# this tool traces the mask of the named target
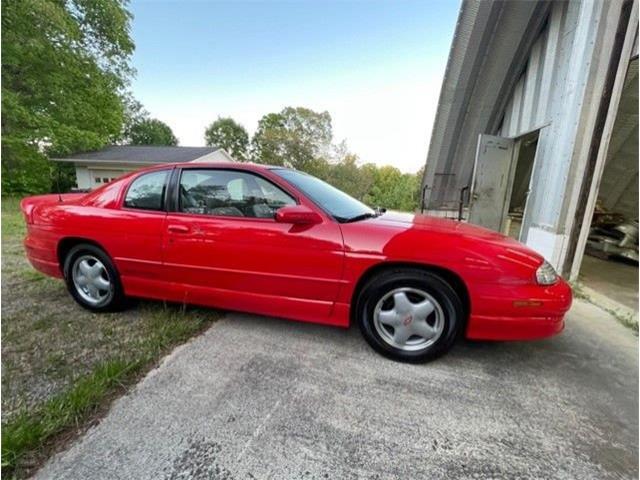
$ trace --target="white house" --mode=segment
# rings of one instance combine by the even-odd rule
[[[156,164],[182,162],[231,162],[236,161],[223,149],[215,146],[209,147],[155,146],[110,146],[98,151],[79,153],[63,158],[54,158],[52,161],[71,162],[75,165],[76,173],[76,181],[78,189],[92,189],[134,170]]]

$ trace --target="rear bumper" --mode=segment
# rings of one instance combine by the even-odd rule
[[[63,276],[56,253],[55,244],[46,240],[43,240],[28,234],[24,241],[24,245],[26,253],[27,259],[35,269],[47,275],[59,278],[62,278]]]
[[[472,304],[472,313],[469,320],[466,336],[471,339],[500,340],[529,340],[549,337],[560,333],[564,327],[564,317],[572,302],[572,294],[570,286],[562,279],[555,284],[547,287],[535,285],[513,286],[502,287],[496,286],[486,290],[477,302],[477,310]]]

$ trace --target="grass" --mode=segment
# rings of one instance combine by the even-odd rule
[[[43,404],[32,410],[22,411],[2,426],[2,468],[11,471],[22,465],[24,467],[39,461],[38,453],[46,449],[47,443],[58,435],[74,427],[79,427],[101,408],[105,399],[113,398],[113,394],[121,391],[172,347],[185,341],[202,331],[209,323],[200,320],[190,321],[185,317],[186,312],[175,308],[156,312],[153,316],[154,320],[150,326],[149,336],[142,339],[138,351],[128,358],[115,358],[97,364],[90,373],[76,380],[72,387],[48,400]]]
[[[104,398],[115,388],[122,385],[135,369],[138,364],[123,360],[111,360],[96,366],[91,374],[77,381],[71,389],[49,400],[35,411],[24,411],[2,426],[2,469],[13,471],[24,460],[26,456],[41,449],[46,442],[57,434],[74,425],[78,425],[99,406]]]
[[[22,215],[20,212],[19,207],[20,199],[13,197],[3,197],[1,202],[2,224],[2,237],[4,241],[5,236],[10,237],[20,235],[24,232],[24,223]]]
[[[123,312],[97,315],[82,309],[73,302],[66,291],[63,282],[46,277],[34,271],[25,259],[21,243],[24,232],[24,224],[15,198],[2,198],[2,415],[2,472],[4,476],[22,478],[28,476],[48,457],[103,414],[112,400],[122,393],[173,348],[201,332],[219,317],[219,313],[211,310],[148,302],[143,302]]]

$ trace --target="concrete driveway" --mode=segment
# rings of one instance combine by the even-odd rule
[[[117,401],[106,418],[65,452],[55,457],[38,473],[38,478],[180,479],[193,478],[249,479],[452,478],[636,478],[638,474],[638,340],[632,333],[596,307],[576,300],[563,334],[555,339],[528,343],[459,343],[449,355],[427,365],[407,365],[386,360],[370,350],[355,328],[346,330],[231,313],[203,335],[175,351],[128,395]]]

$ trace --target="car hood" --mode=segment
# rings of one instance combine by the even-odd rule
[[[463,222],[417,214],[389,211],[369,221],[383,228],[397,229],[403,231],[411,231],[416,235],[436,235],[441,238],[449,238],[452,245],[465,248],[484,258],[489,262],[493,258],[531,268],[537,268],[544,259],[541,255],[516,240],[489,229]],[[486,248],[478,249],[479,244],[483,244]]]
[[[413,214],[401,212],[389,211],[371,220],[382,225],[395,226],[402,228],[410,227],[446,233],[453,233],[477,239],[496,241],[503,241],[518,244],[516,241],[499,233],[485,228],[462,222],[443,218],[434,217],[418,214]]]

